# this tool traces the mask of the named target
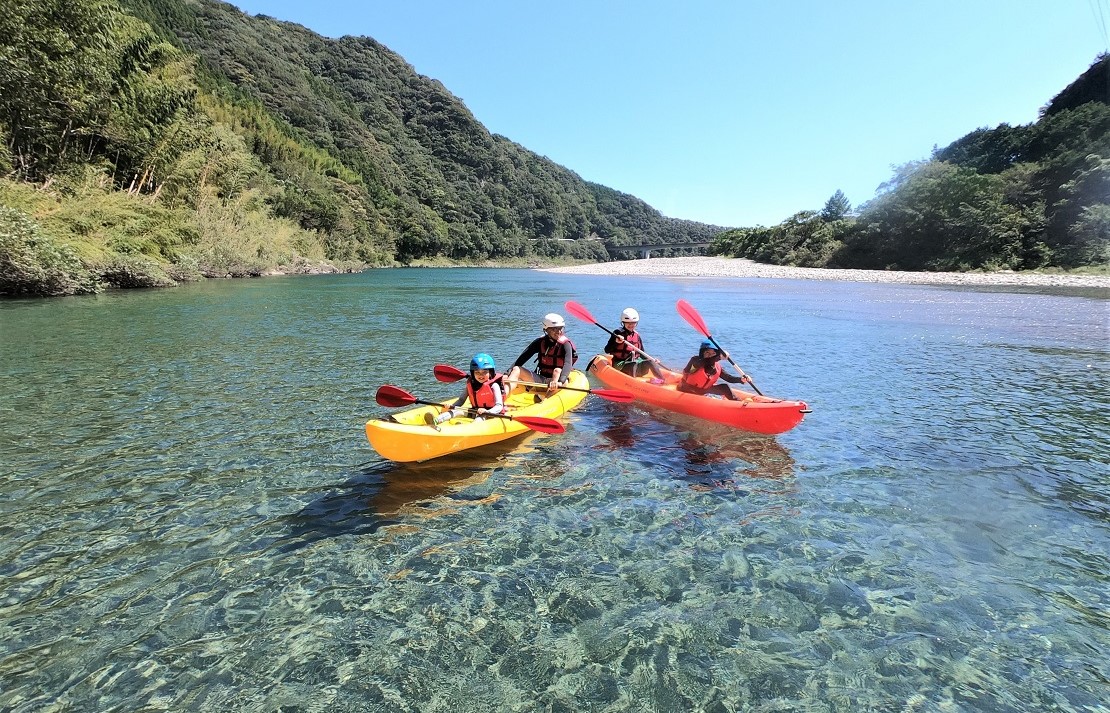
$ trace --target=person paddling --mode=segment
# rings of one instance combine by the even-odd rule
[[[621,312],[621,320],[622,326],[613,331],[603,351],[612,356],[613,365],[627,375],[637,377],[645,373],[644,364],[649,368],[656,379],[662,379],[662,373],[656,362],[643,356],[645,350],[642,337],[637,331],[639,320],[639,314],[634,308],[628,307]]]
[[[562,316],[556,313],[548,313],[542,320],[544,335],[532,341],[516,360],[508,375],[507,382],[524,381],[547,382],[547,395],[553,394],[560,386],[564,386],[578,357],[574,344],[565,334],[565,322]],[[535,356],[538,361],[535,373],[522,367],[523,365]]]
[[[465,414],[472,409],[476,415],[474,421],[484,420],[482,416],[503,413],[504,407],[503,375],[497,374],[494,360],[489,354],[479,353],[474,356],[470,364],[470,371],[466,381],[466,391],[449,407],[443,412],[435,416],[431,413],[425,413],[425,422],[438,429],[440,423]],[[470,406],[469,410],[461,407],[469,400]]]
[[[727,359],[728,353],[719,353],[714,342],[707,340],[701,343],[698,355],[691,358],[684,369],[682,379],[676,387],[678,391],[700,395],[715,394],[731,400],[740,400],[726,383],[717,383],[719,379],[732,383],[747,383],[751,380],[746,376],[735,376],[727,373],[719,363],[722,358]]]

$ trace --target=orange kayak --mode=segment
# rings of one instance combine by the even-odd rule
[[[638,401],[667,410],[712,421],[755,433],[774,434],[786,432],[799,424],[810,410],[804,401],[780,399],[733,390],[742,400],[736,401],[715,397],[680,392],[675,388],[681,379],[681,374],[664,369],[662,383],[652,383],[652,376],[632,377],[613,367],[608,354],[594,356],[587,369],[608,387],[632,392]]]

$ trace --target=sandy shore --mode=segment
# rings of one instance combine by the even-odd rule
[[[578,274],[637,276],[734,278],[767,278],[944,285],[993,286],[1013,285],[1039,287],[1077,287],[1110,289],[1110,276],[1074,275],[1007,272],[983,273],[919,272],[787,267],[761,264],[745,259],[717,257],[678,257],[619,261],[569,267],[541,268],[545,271]]]

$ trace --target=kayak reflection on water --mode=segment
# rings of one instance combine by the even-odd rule
[[[287,541],[286,548],[297,549],[313,542],[330,537],[374,532],[385,526],[401,525],[417,518],[430,518],[456,511],[463,506],[495,501],[498,496],[483,489],[490,476],[508,465],[513,452],[526,453],[532,451],[525,445],[530,436],[478,448],[461,453],[425,462],[403,463],[376,461],[365,465],[343,483],[321,495],[297,512],[284,518],[289,530],[281,539]]]
[[[682,450],[684,475],[707,484],[717,484],[728,487],[736,476],[785,481],[793,476],[795,462],[789,451],[773,437],[751,433],[654,408],[632,409],[613,407],[607,408],[610,424],[600,432],[616,449],[643,448],[659,452]],[[739,468],[740,463],[751,464],[746,468]]]
[[[507,467],[517,470],[524,455],[535,452],[529,444],[536,434],[528,434],[523,437],[476,448],[424,462],[390,463],[384,477],[384,483],[368,504],[375,514],[386,517],[396,516],[435,517],[453,512],[466,505],[495,502],[500,496],[493,491],[494,485],[483,487],[493,474]]]

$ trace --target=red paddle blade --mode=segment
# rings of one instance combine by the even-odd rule
[[[546,433],[557,434],[565,432],[565,426],[561,423],[552,419],[540,417],[531,417],[523,416],[519,417],[513,416],[511,419],[533,430]]]
[[[676,303],[676,308],[678,312],[683,319],[706,337],[710,337],[710,333],[706,324],[696,309],[688,302],[680,298]]]
[[[417,398],[410,393],[398,387],[390,385],[382,385],[376,393],[376,400],[379,405],[394,408],[412,404],[416,402]]]
[[[567,311],[577,318],[590,323],[597,324],[597,322],[589,311],[582,305],[573,301],[567,301],[564,306]]]
[[[467,377],[467,373],[450,365],[444,364],[436,364],[433,368],[433,372],[437,380],[443,382],[452,383]]]
[[[614,402],[625,403],[634,401],[635,397],[632,393],[620,390],[604,389],[599,389],[595,388],[590,390],[590,393],[600,397]]]

